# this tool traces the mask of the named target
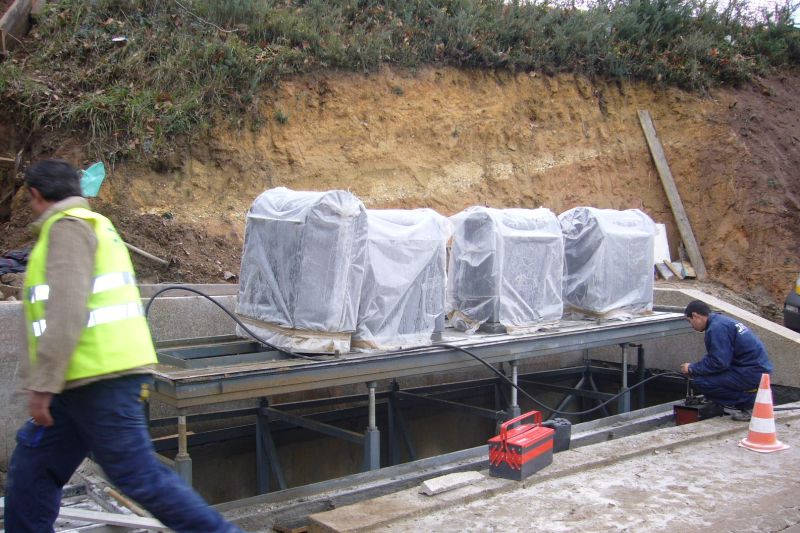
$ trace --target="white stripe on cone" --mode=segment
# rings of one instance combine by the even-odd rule
[[[757,394],[756,398],[755,403],[766,404],[772,405],[772,400],[771,389],[763,389],[759,388]]]
[[[771,433],[776,433],[776,429],[775,424],[773,419],[766,419],[754,417],[751,417],[749,430],[754,432],[770,434]]]

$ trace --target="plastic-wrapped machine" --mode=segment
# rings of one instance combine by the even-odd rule
[[[577,207],[562,213],[559,217],[565,241],[565,260],[564,303],[568,310],[580,315],[604,318],[628,318],[632,316],[651,312],[653,305],[653,268],[655,225],[648,215],[637,209],[621,211],[588,207]]]
[[[359,309],[357,330],[353,335],[352,346],[354,350],[368,352],[431,345],[431,335],[439,324],[441,329],[445,302],[446,272],[446,246],[451,233],[451,226],[448,220],[431,209],[409,210],[367,210],[369,234],[366,275]]]
[[[265,191],[255,200],[247,215],[244,246],[241,263],[240,282],[236,311],[250,329],[270,343],[292,351],[311,353],[345,353],[350,351],[351,334],[355,330],[366,261],[367,237],[367,222],[366,209],[358,198],[346,191],[300,192],[281,187]]]
[[[563,311],[562,291],[564,243],[558,220],[549,209],[498,209],[482,207],[471,207],[451,217],[454,227],[448,282],[447,306],[450,323],[454,328],[471,333],[481,327],[495,332],[501,324],[510,334],[530,332],[560,319]]]

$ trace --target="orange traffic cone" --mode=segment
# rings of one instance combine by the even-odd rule
[[[753,451],[767,453],[788,449],[790,447],[782,443],[777,439],[773,413],[773,406],[769,374],[762,374],[761,380],[751,417],[748,436],[740,441],[738,445]]]

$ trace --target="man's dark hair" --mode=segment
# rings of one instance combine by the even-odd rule
[[[686,307],[684,313],[686,317],[691,317],[692,313],[696,313],[702,316],[708,317],[711,312],[710,308],[705,302],[698,300],[692,300]]]
[[[25,183],[28,187],[37,189],[46,201],[59,201],[72,196],[82,196],[79,172],[66,161],[57,159],[50,159],[40,161],[28,167],[25,173]]]

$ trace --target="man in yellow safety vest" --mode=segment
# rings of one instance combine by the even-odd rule
[[[5,529],[11,533],[51,531],[59,511],[62,488],[90,452],[113,483],[171,529],[180,532],[240,532],[206,504],[180,477],[157,460],[151,441],[143,407],[151,379],[147,366],[157,361],[150,333],[144,316],[129,253],[109,219],[92,211],[82,196],[79,173],[64,160],[44,160],[29,167],[24,175],[32,210],[37,219],[32,228],[39,237],[29,257],[23,295],[29,349],[23,385],[28,394],[30,419],[17,432],[17,446],[10,460],[5,503]]]

